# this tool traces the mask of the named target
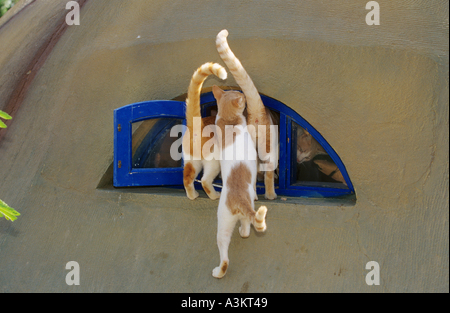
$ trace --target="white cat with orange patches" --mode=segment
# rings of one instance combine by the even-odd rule
[[[218,64],[212,63],[205,63],[196,70],[193,75],[190,82],[186,103],[186,118],[187,130],[182,141],[182,150],[184,162],[183,177],[183,181],[186,192],[189,199],[193,200],[199,196],[198,192],[194,189],[194,181],[203,168],[203,175],[201,181],[203,189],[210,198],[214,200],[220,198],[220,193],[215,190],[212,184],[213,180],[220,173],[220,153],[219,149],[203,149],[206,143],[210,141],[212,137],[210,132],[205,131],[205,128],[215,129],[215,117],[211,117],[201,118],[200,103],[200,93],[204,82],[209,75],[213,74],[222,79],[226,79],[227,75],[226,70]]]
[[[229,264],[228,249],[235,224],[240,220],[239,234],[246,239],[250,234],[250,227],[252,223],[258,232],[266,231],[265,217],[267,212],[266,206],[261,206],[257,212],[254,211],[254,201],[256,194],[254,187],[257,174],[257,155],[254,142],[247,129],[246,119],[243,114],[246,104],[244,95],[236,91],[224,91],[214,85],[213,92],[218,104],[218,114],[216,118],[217,133],[222,133],[221,137],[222,157],[220,162],[223,185],[218,208],[218,223],[217,242],[220,255],[220,265],[213,270],[212,275],[217,278],[222,278],[226,273]],[[229,131],[232,126],[235,132]]]
[[[278,135],[278,131],[274,117],[264,105],[256,87],[239,60],[230,49],[227,41],[228,31],[223,29],[217,36],[216,41],[216,46],[220,56],[227,66],[245,95],[247,102],[247,125],[251,125],[255,128],[249,128],[250,133],[255,144],[258,144],[258,151],[259,161],[262,163],[260,167],[264,170],[265,198],[272,200],[277,198],[274,182],[275,177],[274,173],[278,166],[279,150]],[[257,126],[265,126],[260,128]]]

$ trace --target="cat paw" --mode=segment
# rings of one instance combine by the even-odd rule
[[[225,274],[224,272],[223,274],[221,267],[218,267],[214,268],[212,272],[212,276],[219,279],[223,277]]]
[[[195,200],[199,195],[199,193],[198,192],[194,190],[194,192],[188,193],[187,192],[187,197],[191,200]]]
[[[239,228],[239,233],[241,237],[245,239],[249,237],[250,235],[250,231],[249,227],[248,229],[244,229],[241,225]]]
[[[275,200],[277,198],[277,194],[275,192],[269,193],[271,192],[266,192],[265,195],[265,199],[270,200]]]
[[[226,261],[222,261],[220,266],[215,268],[212,272],[213,277],[221,279],[219,278],[221,278],[226,274],[229,263],[227,259]]]
[[[220,192],[214,192],[216,193],[212,193],[208,194],[208,195],[211,200],[216,200],[220,198]]]

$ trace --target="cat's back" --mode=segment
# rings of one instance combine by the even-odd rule
[[[251,169],[248,163],[244,161],[233,161],[228,169],[228,173],[224,176],[222,196],[226,205],[233,215],[240,214],[247,215],[252,212],[254,195],[253,194],[253,176],[255,175],[255,171]]]

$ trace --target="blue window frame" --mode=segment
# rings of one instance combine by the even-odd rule
[[[182,163],[179,167],[159,168],[145,168],[145,154],[158,144],[163,136],[178,120],[183,121],[185,115],[184,111],[185,103],[176,101],[148,101],[125,106],[114,111],[114,176],[113,183],[115,187],[150,186],[183,185],[183,174]],[[142,141],[141,145],[135,149],[135,153],[133,155],[133,124],[144,120],[158,120],[153,126],[148,134]]]
[[[156,153],[167,139],[170,130],[174,125],[185,124],[185,102],[165,100],[161,101],[150,101],[127,105],[114,111],[114,187],[151,186],[177,186],[183,189],[183,160],[160,167],[154,165],[162,159],[167,160],[167,156],[161,156]],[[261,95],[264,105],[274,112],[279,115],[279,135],[280,145],[278,178],[276,185],[276,191],[278,195],[301,197],[337,197],[354,194],[354,188],[345,167],[340,158],[334,150],[316,129],[314,128],[296,112],[282,103],[272,98]],[[326,153],[323,159],[336,166],[336,171],[340,171],[341,182],[308,181],[303,181],[295,175],[303,164],[297,164],[295,143],[297,139],[296,132],[292,130],[299,127],[308,131],[320,145]],[[206,117],[217,104],[213,95],[210,91],[202,95],[200,100],[202,107],[202,115]],[[137,142],[133,142],[133,125],[144,121],[150,121],[151,125],[144,129],[145,133]],[[257,187],[258,194],[265,194],[263,182],[258,182]],[[315,163],[311,161],[308,166],[313,167]],[[196,185],[201,190],[201,184]]]

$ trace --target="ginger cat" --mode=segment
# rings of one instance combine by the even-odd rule
[[[314,157],[313,161],[321,172],[332,179],[338,182],[340,182],[347,186],[347,184],[343,176],[338,167],[328,155],[316,155],[318,156]]]
[[[230,49],[227,42],[228,30],[223,30],[217,35],[216,42],[216,46],[220,56],[225,63],[244,93],[247,100],[247,124],[255,127],[253,131],[249,128],[254,143],[261,147],[265,147],[266,152],[258,150],[259,161],[263,163],[264,169],[265,198],[272,200],[277,198],[274,182],[275,177],[274,173],[278,166],[279,149],[278,132],[271,131],[271,125],[276,125],[275,120],[268,109],[264,105],[258,92],[253,82],[239,60]],[[258,125],[265,125],[265,130],[258,131]],[[262,168],[258,165],[258,171]]]
[[[218,223],[217,242],[220,255],[220,265],[213,270],[212,275],[217,278],[222,278],[226,273],[229,264],[228,249],[232,234],[236,223],[240,220],[239,234],[245,239],[250,235],[250,227],[252,223],[258,232],[266,231],[265,217],[267,212],[266,206],[261,206],[257,212],[254,211],[254,201],[256,194],[254,187],[256,182],[257,170],[257,154],[254,143],[247,129],[246,119],[243,114],[245,107],[245,96],[237,91],[224,91],[214,85],[213,92],[218,104],[218,114],[216,118],[217,134],[220,129],[221,133],[217,138],[220,142],[222,156],[220,161],[223,186],[218,208]],[[234,127],[233,132],[229,130],[230,125]]]
[[[312,136],[308,131],[300,127],[297,127],[297,163],[301,163],[309,161],[313,159],[317,155],[323,154],[327,154],[323,148]]]
[[[195,71],[190,82],[186,102],[186,121],[188,130],[185,134],[182,140],[182,150],[184,162],[183,177],[183,181],[186,192],[189,199],[193,200],[199,196],[198,192],[194,189],[194,181],[202,169],[204,173],[201,180],[202,186],[207,195],[213,200],[219,199],[220,195],[213,187],[212,182],[220,171],[219,151],[211,150],[202,151],[205,143],[211,138],[211,133],[205,137],[204,131],[206,127],[215,127],[215,117],[211,117],[201,118],[200,103],[200,93],[204,82],[209,75],[213,74],[222,79],[226,79],[227,75],[226,71],[221,65],[213,63],[205,63]]]
[[[337,181],[347,185],[343,176],[339,169],[323,148],[311,134],[306,130],[300,127],[297,127],[297,164],[299,164],[310,161],[312,160],[317,166],[319,170],[327,176]]]

